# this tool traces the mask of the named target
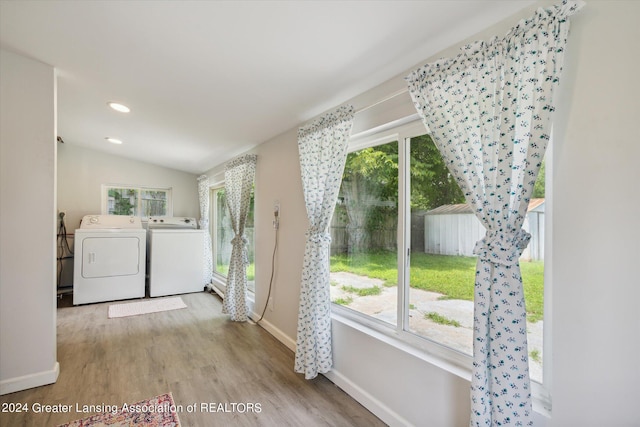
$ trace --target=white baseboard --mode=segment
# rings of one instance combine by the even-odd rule
[[[390,426],[401,426],[406,427],[411,425],[408,421],[392,410],[342,374],[333,369],[331,371],[323,375],[370,411],[384,422]],[[258,324],[262,327],[292,351],[296,351],[296,342],[285,334],[279,329],[264,319]],[[252,313],[250,317],[255,321],[260,318],[258,314]]]
[[[0,395],[3,395],[36,387],[55,383],[57,381],[60,369],[58,361],[57,363],[56,361],[52,369],[48,371],[44,371],[19,377],[7,379],[7,380],[0,381]]]
[[[226,288],[226,285],[214,279],[210,284],[206,285],[206,288],[208,291],[216,293],[220,298],[224,299],[224,292]]]
[[[392,427],[406,427],[413,425],[401,416],[392,410],[382,402],[369,394],[368,392],[334,369],[323,375],[370,411],[388,425]]]
[[[265,329],[279,341],[287,347],[294,352],[296,351],[296,342],[279,329],[263,318],[258,324]],[[252,312],[250,316],[254,323],[260,317],[259,314]]]

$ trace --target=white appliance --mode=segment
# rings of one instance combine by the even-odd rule
[[[80,228],[75,230],[73,301],[74,305],[89,303],[145,297],[146,234],[139,217],[108,215],[87,215],[82,218]]]
[[[149,288],[150,297],[198,292],[203,291],[204,261],[204,230],[197,229],[197,224],[195,218],[183,217],[151,217],[148,222]]]

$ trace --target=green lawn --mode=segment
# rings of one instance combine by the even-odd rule
[[[476,257],[449,256],[418,253],[411,253],[411,287],[441,293],[446,298],[452,299],[473,300],[476,262]],[[397,286],[397,258],[395,252],[373,252],[353,255],[340,254],[331,256],[331,272],[338,272],[342,271],[384,280],[386,286]],[[543,319],[543,282],[544,262],[540,261],[520,263],[523,281],[528,318],[531,322]]]
[[[216,265],[216,269],[215,271],[225,277],[227,277],[229,268],[229,264],[225,264],[217,263]],[[247,267],[247,281],[251,281],[255,280],[255,265],[252,261]]]

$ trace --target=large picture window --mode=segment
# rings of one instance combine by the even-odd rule
[[[447,349],[439,353],[451,356],[457,362],[471,364],[473,333],[473,304],[476,257],[473,253],[475,243],[484,236],[485,230],[465,201],[464,195],[449,172],[430,136],[425,134],[421,124],[402,128],[355,143],[356,147],[348,154],[337,204],[331,227],[331,296],[332,302],[410,339],[414,337]],[[544,168],[539,177],[524,228],[532,234],[531,241],[520,260],[527,307],[530,371],[532,380],[543,383],[543,344],[544,220]]]
[[[109,215],[131,215],[146,218],[154,216],[172,216],[171,192],[171,188],[150,188],[130,186],[107,185],[103,185],[102,189],[103,193],[102,201],[103,205],[102,212]]]

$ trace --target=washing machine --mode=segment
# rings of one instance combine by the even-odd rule
[[[204,274],[204,230],[198,229],[195,218],[185,217],[151,217],[148,222],[149,292],[150,297],[200,292],[204,290],[203,278]]]
[[[74,268],[73,301],[74,305],[145,297],[146,257],[146,232],[139,217],[110,215],[87,215],[82,218],[80,228],[75,230],[74,241]]]

